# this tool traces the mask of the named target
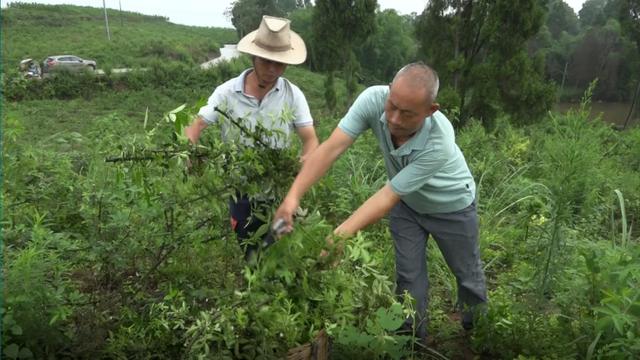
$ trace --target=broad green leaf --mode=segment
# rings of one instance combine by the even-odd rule
[[[8,358],[15,359],[18,357],[19,353],[19,346],[16,344],[14,343],[9,345],[4,349],[4,353]]]
[[[604,314],[611,316],[617,314],[617,311],[613,311],[606,307],[598,306],[599,307],[595,307],[592,309],[596,312]]]
[[[629,306],[628,312],[638,318],[640,318],[640,302],[635,301],[630,307]]]
[[[269,231],[270,224],[269,223],[265,223],[258,228],[254,234],[254,237],[260,238],[264,235]]]
[[[369,344],[371,340],[371,336],[366,334],[361,333],[359,330],[352,326],[347,326],[340,333],[336,338],[336,341],[341,344],[346,345],[352,346],[365,347]]]
[[[18,336],[23,334],[22,328],[18,325],[15,325],[11,327],[11,333],[14,335]]]
[[[28,359],[33,358],[33,354],[30,349],[29,349],[25,347],[21,349],[18,355],[18,358],[23,359]]]
[[[398,303],[393,303],[388,309],[380,308],[376,312],[377,319],[382,328],[388,331],[393,331],[398,329],[402,325],[405,320],[403,314],[402,305]]]
[[[612,325],[612,321],[610,317],[604,317],[606,318],[599,319],[596,324],[596,328],[599,332],[603,332],[609,329]]]
[[[617,316],[613,316],[612,319],[614,326],[619,335],[624,335],[624,328],[622,320]]]

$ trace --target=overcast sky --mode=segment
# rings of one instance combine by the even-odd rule
[[[233,27],[230,20],[224,14],[234,0],[181,0],[177,1],[163,0],[104,0],[108,8],[118,9],[121,4],[122,10],[137,12],[149,15],[157,15],[168,17],[171,22],[188,25],[211,27]],[[381,9],[394,8],[399,14],[421,13],[429,0],[378,0]],[[67,4],[98,7],[102,7],[103,0],[22,0],[28,2],[50,4]],[[565,0],[577,13],[580,9],[584,0]],[[12,0],[0,0],[0,4],[4,7]]]

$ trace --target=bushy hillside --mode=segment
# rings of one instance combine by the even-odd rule
[[[34,81],[16,76],[6,67],[2,87],[2,241],[3,251],[0,358],[5,359],[131,358],[284,359],[289,350],[311,341],[322,327],[332,338],[331,359],[640,359],[640,128],[616,131],[604,122],[588,120],[594,82],[577,109],[561,114],[550,112],[536,124],[518,125],[504,113],[480,122],[479,114],[455,131],[457,141],[476,180],[481,250],[490,302],[471,332],[461,329],[456,308],[457,282],[434,241],[428,240],[427,257],[431,284],[427,348],[394,331],[414,312],[408,298],[398,303],[394,293],[394,244],[385,218],[339,246],[326,246],[331,231],[388,181],[379,146],[370,131],[359,138],[303,200],[295,231],[264,252],[257,264],[246,264],[229,223],[228,199],[239,191],[250,194],[270,189],[276,198],[286,192],[299,166],[297,151],[266,151],[222,141],[219,125],[207,128],[196,147],[188,143],[182,132],[214,88],[251,65],[247,55],[204,71],[193,65],[201,55],[235,36],[231,30],[176,26],[162,18],[125,13],[121,25],[117,12],[110,13],[114,41],[106,43],[100,9],[19,4],[2,13],[4,64],[14,64],[24,55],[40,59],[50,52],[73,52],[113,67],[143,65],[146,71],[63,74]],[[284,74],[307,96],[320,139],[327,139],[350,102],[344,81],[336,80],[336,110],[326,105],[325,76],[293,65]],[[444,113],[456,124],[461,124],[460,113],[446,92],[439,97]],[[513,92],[527,93],[514,83]],[[323,247],[330,255],[319,256]]]
[[[170,23],[167,18],[156,16],[149,16],[131,12],[108,9],[111,41],[107,41],[103,9],[96,7],[83,7],[67,5],[50,5],[19,3],[13,3],[2,11],[2,60],[5,71],[17,66],[20,60],[29,57],[41,61],[49,55],[70,54],[96,60],[99,68],[111,68],[144,66],[155,59],[165,62],[181,62],[189,64],[200,63],[217,56],[221,44],[238,41],[234,29],[194,27]]]

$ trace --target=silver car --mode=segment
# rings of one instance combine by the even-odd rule
[[[92,60],[83,59],[77,56],[71,55],[59,55],[55,56],[50,56],[46,58],[43,62],[43,72],[50,72],[59,70],[66,69],[70,71],[78,71],[87,69],[90,70],[96,70],[96,62]]]

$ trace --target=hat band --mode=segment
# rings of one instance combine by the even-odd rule
[[[256,38],[253,42],[259,47],[268,51],[281,52],[287,51],[291,49],[291,48],[290,44],[286,44],[281,46],[275,46],[266,44],[262,42],[257,39]]]

